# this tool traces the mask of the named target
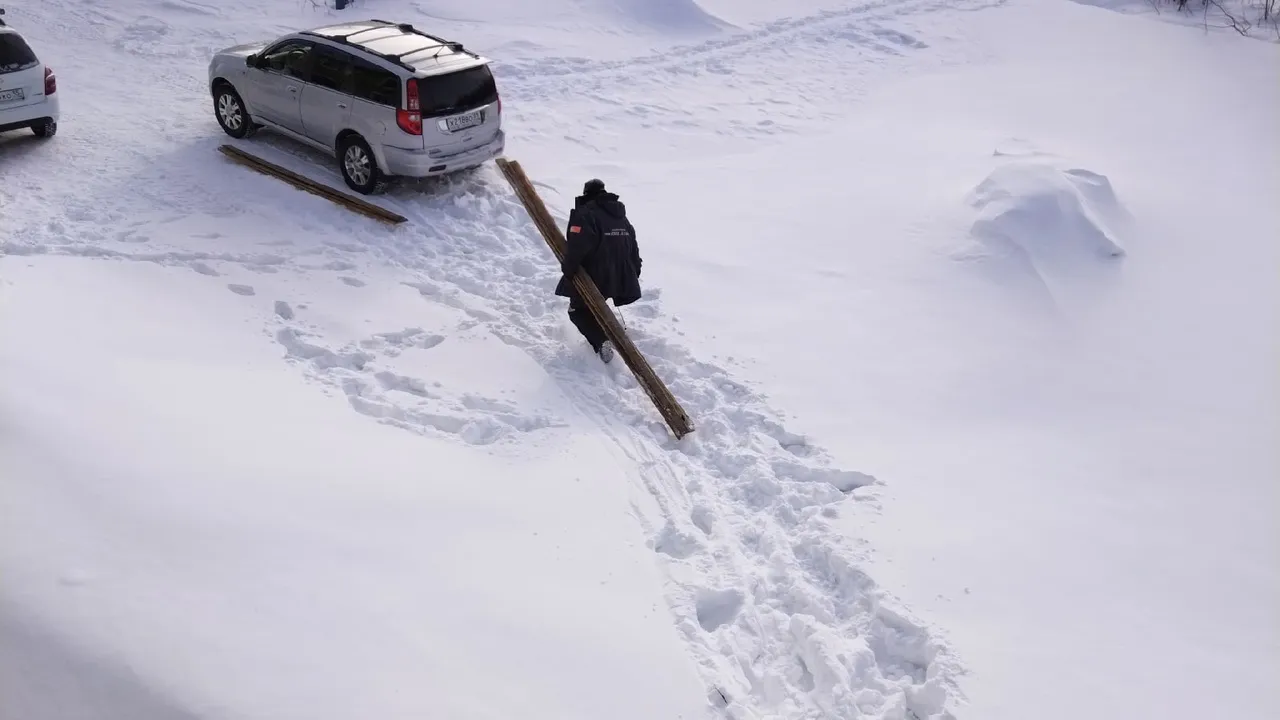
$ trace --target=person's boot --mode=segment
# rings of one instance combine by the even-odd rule
[[[610,363],[614,356],[614,350],[611,342],[606,339],[601,345],[597,353],[605,364]]]

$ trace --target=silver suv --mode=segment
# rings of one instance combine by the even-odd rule
[[[487,59],[455,43],[418,30],[411,25],[374,19],[328,26],[290,34],[271,42],[237,46],[217,52],[208,66],[216,120],[230,137],[246,138],[263,126],[334,155],[346,184],[363,195],[382,191],[391,176],[422,177],[455,172],[482,164],[503,152],[506,138],[501,126],[501,100]]]

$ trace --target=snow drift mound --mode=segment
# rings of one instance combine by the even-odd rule
[[[668,34],[689,34],[717,31],[731,26],[701,8],[695,0],[542,0],[535,2],[528,0],[434,0],[428,3],[414,3],[412,14],[435,21],[495,24],[515,23],[556,24],[567,20],[580,22],[586,17],[603,20],[616,27],[614,32],[629,32],[638,26]]]
[[[1038,154],[1013,157],[990,173],[970,194],[968,202],[980,212],[971,229],[974,237],[988,244],[997,244],[1007,251],[1011,245],[1021,249],[1043,270],[1076,266],[1125,255],[1110,226],[1125,215],[1107,177],[1085,169],[1067,167]]]
[[[729,24],[708,12],[693,0],[599,0],[602,9],[624,21],[623,28],[633,23],[673,34],[689,34],[715,32],[731,27]]]

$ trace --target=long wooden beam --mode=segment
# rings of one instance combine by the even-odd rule
[[[356,212],[386,223],[395,224],[406,222],[407,218],[361,199],[355,196],[335,189],[244,151],[237,147],[225,144],[218,147],[222,153],[235,161],[259,172],[283,180],[297,188],[325,198]]]
[[[585,270],[579,269],[573,280],[575,286],[615,347],[655,405],[677,439],[682,438],[694,429],[691,421],[679,403],[628,336],[621,324]],[[499,157],[496,162],[536,225],[557,259],[563,263],[567,247],[566,240],[529,179],[518,162]]]

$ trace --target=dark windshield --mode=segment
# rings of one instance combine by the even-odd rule
[[[29,69],[39,64],[35,55],[22,37],[14,33],[5,32],[0,34],[0,73],[9,73]]]
[[[457,72],[418,79],[421,112],[424,117],[430,117],[457,113],[495,102],[498,98],[495,80],[487,65],[477,67]]]

